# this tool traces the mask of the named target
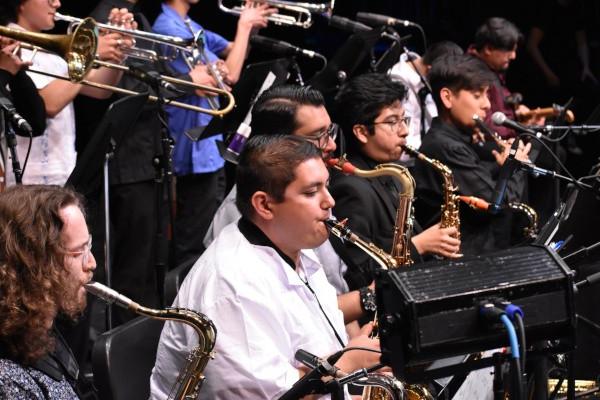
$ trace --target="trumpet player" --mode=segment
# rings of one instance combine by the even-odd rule
[[[97,98],[109,98],[110,92],[69,82],[67,76],[67,62],[58,56],[42,51],[36,53],[23,49],[22,53],[24,60],[31,61],[33,69],[66,77],[66,81],[31,72],[28,73],[36,86],[45,106],[47,120],[46,129],[42,135],[33,139],[29,160],[23,176],[23,183],[28,184],[38,183],[64,185],[73,169],[76,161],[74,108],[72,102],[78,93]],[[7,0],[0,3],[0,14],[6,16],[10,28],[39,33],[54,28],[54,15],[62,3],[58,0]],[[120,51],[117,47],[128,44],[124,38],[111,38],[106,40],[101,38],[99,48],[99,58],[113,60],[119,57]],[[122,73],[104,68],[89,71],[85,79],[100,83],[115,84]],[[27,151],[29,139],[18,137],[18,151],[24,158]],[[11,174],[7,172],[9,183]]]
[[[207,115],[168,107],[170,133],[175,140],[175,146],[173,154],[173,167],[177,180],[176,188],[177,210],[175,225],[175,263],[180,264],[191,258],[197,258],[204,249],[202,240],[223,195],[219,188],[219,181],[223,176],[224,159],[220,155],[216,143],[220,136],[215,136],[194,142],[185,134],[190,130],[201,129],[209,124],[211,117]],[[194,83],[216,86],[218,78],[228,85],[234,84],[239,78],[248,47],[249,36],[252,30],[267,26],[267,17],[275,11],[264,4],[258,5],[252,4],[241,14],[237,27],[235,38],[231,43],[217,33],[204,30],[204,50],[207,60],[216,64],[215,68],[207,65],[196,64],[191,70],[184,58],[188,54],[182,54],[169,65],[179,74],[188,74]],[[158,33],[178,37],[191,39],[203,31],[202,26],[189,18],[188,13],[192,5],[196,4],[199,0],[168,0],[162,4],[162,12],[153,24],[153,30]],[[208,108],[210,104],[203,91],[187,96],[179,101]]]

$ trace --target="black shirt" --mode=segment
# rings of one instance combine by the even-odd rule
[[[490,202],[493,196],[498,168],[491,170],[488,165],[481,160],[471,143],[471,133],[463,132],[453,125],[444,122],[439,118],[435,118],[430,129],[424,138],[420,150],[427,156],[440,161],[452,170],[459,194],[478,197]],[[478,254],[508,247],[510,242],[511,213],[503,211],[496,215],[474,210],[461,203],[460,209],[461,227],[461,249],[463,254]],[[415,206],[417,218],[423,226],[429,226],[440,220],[440,208],[443,201],[442,176],[435,169],[421,160],[417,160],[413,172],[417,185]],[[509,180],[503,204],[513,201],[520,201],[525,187],[525,174],[521,171],[516,171]]]

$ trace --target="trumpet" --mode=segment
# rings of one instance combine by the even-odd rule
[[[35,52],[41,50],[57,54],[67,61],[68,69],[68,77],[31,69],[29,71],[58,79],[67,80],[77,83],[122,94],[134,95],[140,93],[109,85],[92,82],[84,79],[88,71],[94,66],[114,69],[126,72],[130,70],[127,66],[96,60],[97,43],[98,35],[96,22],[91,18],[86,18],[78,24],[73,33],[65,35],[45,34],[22,31],[0,26],[0,35],[20,41],[22,46]],[[228,100],[225,107],[217,110],[204,108],[164,98],[164,103],[173,106],[207,114],[221,117],[231,111],[236,104],[232,94],[225,90],[209,86],[192,83],[187,81],[162,75],[158,77],[167,82],[217,94],[225,96]],[[149,96],[150,101],[160,101],[157,96]]]
[[[278,0],[265,0],[257,2],[267,4],[272,7],[277,8],[278,12],[268,17],[267,20],[277,25],[284,25],[295,26],[307,29],[312,25],[312,14],[325,14],[331,16],[334,6],[335,0],[330,0],[329,2],[320,4],[297,2]],[[223,0],[219,0],[218,3],[220,10],[226,13],[239,16],[244,9],[244,5],[232,6],[226,6]]]
[[[129,36],[135,39],[139,39],[166,46],[171,47],[180,51],[191,51],[190,41],[182,38],[154,33],[125,28],[109,24],[95,22],[96,28]],[[124,53],[131,57],[151,61],[158,61],[163,59],[154,51],[133,46],[131,47],[122,49]],[[69,22],[69,26],[67,32],[72,33],[74,29],[82,23],[84,19],[61,14],[56,12],[54,18],[55,21]]]

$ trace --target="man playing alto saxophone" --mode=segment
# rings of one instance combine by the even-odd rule
[[[406,139],[410,117],[406,116],[402,103],[407,93],[405,86],[396,82],[381,74],[366,74],[357,77],[342,87],[336,97],[335,106],[335,119],[342,128],[347,145],[347,159],[358,168],[371,171],[378,164],[394,162],[400,159]],[[395,180],[388,176],[381,176],[367,179],[355,176],[348,176],[337,172],[332,175],[331,190],[336,202],[333,213],[339,218],[349,218],[348,225],[356,233],[388,252],[392,247],[399,189]],[[454,237],[457,232],[456,228],[441,228],[437,224],[422,232],[418,226],[414,229],[420,233],[412,237],[411,253],[417,262],[421,255],[434,254],[451,258],[459,257],[460,240]],[[374,262],[366,253],[350,244],[343,245],[334,242],[336,249],[349,268],[346,278],[352,290],[369,284],[373,278]]]
[[[348,342],[344,329],[343,315],[338,308],[335,289],[328,283],[320,263],[312,250],[327,240],[328,232],[324,221],[329,218],[334,201],[327,189],[329,174],[319,149],[304,139],[295,136],[259,135],[249,139],[241,155],[237,171],[237,192],[236,203],[242,215],[240,221],[225,227],[196,263],[186,278],[175,301],[175,306],[194,309],[203,313],[214,322],[218,333],[215,350],[215,359],[209,362],[205,371],[207,380],[200,395],[211,399],[274,399],[286,392],[306,372],[294,358],[296,350],[303,349],[324,358],[348,345],[379,349],[378,341],[367,337],[372,325],[367,325],[358,336]],[[179,324],[167,322],[162,333],[151,380],[151,399],[164,399],[184,364],[186,354],[197,342],[192,330]],[[380,358],[377,353],[349,350],[335,363],[344,373],[377,364]]]

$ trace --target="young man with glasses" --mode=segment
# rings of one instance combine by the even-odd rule
[[[366,74],[357,77],[343,86],[335,99],[336,121],[340,124],[347,146],[347,159],[358,168],[372,171],[378,164],[394,162],[400,159],[406,140],[410,118],[406,115],[402,103],[406,96],[407,90],[402,84],[392,81],[383,74]],[[337,171],[331,176],[331,191],[337,203],[333,210],[337,218],[349,218],[348,226],[360,236],[372,242],[385,251],[390,252],[392,245],[398,202],[399,183],[389,176],[370,178],[345,175]],[[437,224],[422,232],[417,225],[414,232],[421,232],[412,237],[411,254],[414,261],[420,261],[422,255],[433,254],[451,258],[459,257],[460,240],[454,237],[457,233],[455,228],[442,228]],[[343,244],[333,242],[336,249],[349,268],[346,278],[351,290],[371,284],[376,263],[365,253],[349,243]]]
[[[86,293],[84,285],[90,281],[97,262],[91,252],[91,238],[86,223],[80,198],[71,190],[54,186],[28,185],[12,186],[0,195],[0,256],[0,399],[58,399],[73,400],[78,399],[74,388],[78,375],[78,367],[71,350],[54,325],[59,315],[74,319],[81,315],[86,305]]]

